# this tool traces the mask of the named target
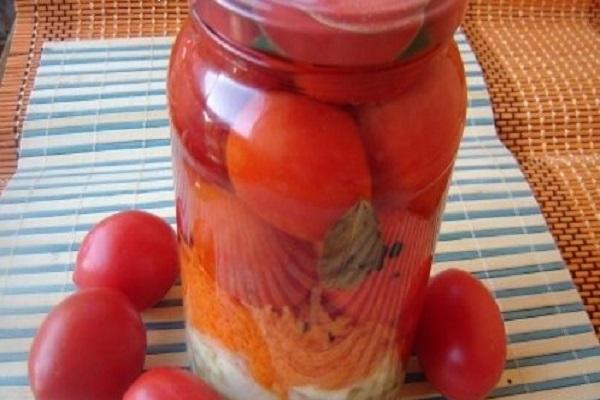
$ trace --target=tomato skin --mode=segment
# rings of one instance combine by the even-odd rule
[[[220,400],[223,398],[199,378],[191,373],[177,368],[160,367],[151,369],[139,377],[130,387],[125,394],[122,400],[178,400],[182,399],[191,400]]]
[[[427,63],[437,56],[433,51],[399,67],[377,70],[366,70],[359,72],[351,70],[344,72],[339,70],[313,69],[298,70],[294,75],[294,84],[299,92],[323,102],[339,104],[349,104],[357,106],[367,103],[380,103],[394,99],[406,90],[416,81],[423,79],[421,76],[426,68]]]
[[[441,273],[431,279],[427,290],[416,339],[416,351],[422,367],[428,379],[436,389],[449,398],[459,400],[476,400],[484,398],[494,387],[499,380],[504,368],[506,357],[506,335],[501,313],[494,299],[483,284],[466,272],[452,269]]]
[[[255,214],[235,196],[219,187],[203,182],[194,186],[196,205],[194,206],[193,247],[209,276],[215,278],[219,289],[245,304],[257,307],[273,307],[274,309],[293,308],[306,299],[317,280],[315,265],[317,261],[317,255],[311,244],[300,240],[276,229]]]
[[[206,45],[202,44],[200,33],[195,28],[193,22],[188,21],[182,28],[173,47],[171,55],[167,80],[168,94],[168,102],[171,124],[193,160],[200,165],[199,169],[205,178],[225,185],[228,181],[224,158],[224,146],[226,142],[227,130],[218,125],[208,116],[205,95],[209,87],[214,84],[216,74],[214,72],[217,67],[216,61],[210,57]]]
[[[411,199],[408,205],[408,209],[418,214],[428,216],[442,213],[445,205],[446,194],[449,188],[451,177],[453,170],[452,165],[440,176],[426,188],[423,190],[416,196]]]
[[[34,339],[29,356],[28,365],[30,385],[37,400],[119,400],[127,388],[142,371],[145,357],[146,337],[142,320],[133,306],[123,294],[111,289],[95,288],[77,292],[66,298],[51,311],[43,322]]]
[[[456,47],[452,46],[441,54],[441,59],[432,60],[425,73],[426,78],[417,82],[402,95],[391,101],[376,105],[369,105],[359,110],[362,134],[372,170],[374,186],[374,204],[378,207],[391,207],[406,206],[410,209],[430,216],[437,208],[445,191],[445,181],[440,181],[440,177],[452,166],[460,141],[466,110],[466,98],[464,72]],[[430,190],[431,196],[439,198],[425,199],[419,196],[436,185],[441,187]]]
[[[327,230],[346,211],[360,199],[371,199],[371,181],[366,157],[356,124],[350,114],[332,107],[301,96],[277,92],[255,97],[240,114],[229,137],[227,147],[227,163],[231,181],[238,196],[257,214],[278,228],[296,237],[313,242],[322,240]]]
[[[266,21],[286,21],[285,25],[276,23],[265,25],[264,30],[281,54],[297,61],[319,65],[356,66],[365,65],[377,65],[393,62],[409,46],[422,25],[424,17],[423,9],[425,0],[405,2],[404,8],[402,2],[396,2],[395,6],[386,10],[385,5],[390,3],[373,1],[369,2],[323,2],[320,7],[305,10],[289,5],[282,6],[273,4],[264,11]],[[369,22],[365,21],[365,15],[369,16]]]
[[[424,28],[428,35],[431,42],[436,44],[449,39],[460,24],[466,11],[467,5],[467,0],[431,0],[427,6],[425,13],[426,16],[424,24]]]
[[[291,77],[263,67],[259,67],[246,59],[246,55],[237,53],[230,47],[219,41],[196,18],[191,18],[184,25],[178,35],[171,54],[167,80],[169,114],[173,130],[186,150],[186,158],[195,165],[198,173],[206,180],[227,187],[229,181],[225,160],[225,148],[230,128],[239,113],[256,92],[292,86]],[[215,23],[217,29],[231,30],[236,25],[235,20],[239,20],[230,15],[231,19],[222,20],[228,15],[213,1],[202,1],[197,6],[205,8],[210,23]],[[241,28],[241,34],[247,29]]]
[[[178,274],[179,264],[176,235],[170,226],[158,216],[138,210],[130,210],[111,215],[92,228],[83,241],[78,254],[73,280],[79,288],[98,287],[107,287],[119,290],[125,294],[139,311],[155,305],[166,293],[173,284]]]

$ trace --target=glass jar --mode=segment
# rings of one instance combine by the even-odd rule
[[[177,36],[167,77],[177,204],[177,222],[182,262],[182,285],[188,345],[193,370],[229,399],[397,399],[429,274],[444,201],[465,118],[466,94],[463,66],[452,36],[464,12],[465,0],[262,0],[199,0],[190,2],[191,16]]]

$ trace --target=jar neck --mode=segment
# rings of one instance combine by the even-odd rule
[[[294,87],[295,91],[306,94],[326,102],[356,104],[381,101],[394,97],[408,88],[426,74],[429,67],[443,58],[452,42],[448,40],[416,56],[381,65],[357,66],[321,66],[292,61],[281,57],[256,50],[248,46],[243,46],[222,35],[210,26],[196,14],[192,14],[191,19],[195,30],[208,42],[208,46],[222,61],[219,65],[225,72],[235,76],[237,70],[252,70],[255,75],[278,79]]]

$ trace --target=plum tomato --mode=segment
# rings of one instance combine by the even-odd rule
[[[84,289],[71,295],[56,306],[47,316],[41,325],[33,341],[28,362],[29,381],[36,399],[41,400],[104,400],[121,398],[131,383],[141,374],[145,358],[146,342],[145,330],[141,318],[129,300],[121,292],[104,288]]]
[[[423,29],[426,32],[430,42],[438,44],[451,38],[454,32],[460,24],[464,16],[467,5],[467,0],[430,0],[425,12],[426,15]]]
[[[140,376],[130,387],[125,394],[123,400],[220,400],[223,398],[218,394],[209,386],[199,378],[191,373],[178,368],[166,367],[160,367],[151,369]]]
[[[483,284],[466,272],[460,270],[452,269],[440,273],[431,279],[427,289],[416,338],[416,352],[425,374],[434,387],[449,398],[464,400],[478,400],[484,398],[494,387],[500,378],[504,368],[506,357],[506,336],[501,313],[494,299]]]
[[[269,306],[279,309],[286,307],[292,308],[307,298],[310,290],[316,282],[316,253],[311,244],[298,239],[276,229],[254,214],[248,207],[232,194],[214,185],[202,182],[195,187],[197,204],[193,232],[193,247],[203,267],[209,275],[214,277],[218,286],[234,298],[245,304],[258,307]]]
[[[322,241],[326,232],[349,208],[362,199],[367,200],[371,199],[371,180],[366,157],[355,120],[350,114],[325,104],[314,101],[303,96],[274,92],[254,97],[240,115],[229,137],[227,147],[227,164],[231,181],[238,196],[256,213],[276,227],[296,237],[313,242]]]
[[[457,48],[449,45],[448,50],[440,59],[433,59],[425,72],[426,78],[418,81],[400,96],[391,101],[375,105],[369,105],[359,109],[362,136],[369,156],[374,188],[373,199],[376,207],[393,207],[404,206],[435,182],[452,166],[462,133],[466,108],[465,78]],[[432,192],[437,196],[444,190]]]
[[[324,289],[323,296],[326,306],[335,314],[345,314],[360,322],[372,321],[395,325],[399,324],[409,333],[415,326],[416,318],[410,323],[411,328],[407,322],[398,323],[400,318],[408,322],[411,315],[418,315],[419,306],[429,273],[436,232],[436,227],[429,221],[402,211],[384,211],[379,215],[381,235],[386,247],[386,253],[381,270],[371,272],[357,286],[347,289]]]
[[[171,227],[162,219],[152,214],[136,210],[122,212],[109,216],[93,227],[83,240],[77,258],[73,280],[79,288],[98,287],[107,287],[119,290],[126,295],[138,310],[143,310],[156,304],[172,286],[178,274],[179,264],[176,234]]]
[[[272,4],[263,11],[265,21],[269,21],[263,27],[271,41],[281,54],[297,61],[318,65],[354,66],[383,64],[392,62],[408,47],[423,23],[426,0],[413,0],[393,3],[393,8],[387,0],[356,1],[352,2],[337,0],[315,2],[307,7]],[[278,21],[286,21],[284,25]]]

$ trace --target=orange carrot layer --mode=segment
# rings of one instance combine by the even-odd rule
[[[224,347],[246,359],[249,370],[255,380],[267,388],[275,389],[275,374],[264,338],[252,316],[246,308],[216,288],[214,282],[200,264],[195,254],[188,249],[185,245],[181,245],[183,294],[187,321],[202,333],[217,339],[222,343]]]
[[[395,336],[392,329],[379,324],[371,323],[356,325],[350,318],[344,317],[333,319],[322,308],[318,294],[313,293],[313,298],[305,316],[299,320],[287,308],[281,313],[265,309],[255,309],[253,314],[263,333],[272,358],[272,362],[282,386],[288,388],[296,386],[313,385],[323,389],[332,390],[346,387],[369,376],[377,367],[386,355],[395,355],[398,350],[394,343]]]

